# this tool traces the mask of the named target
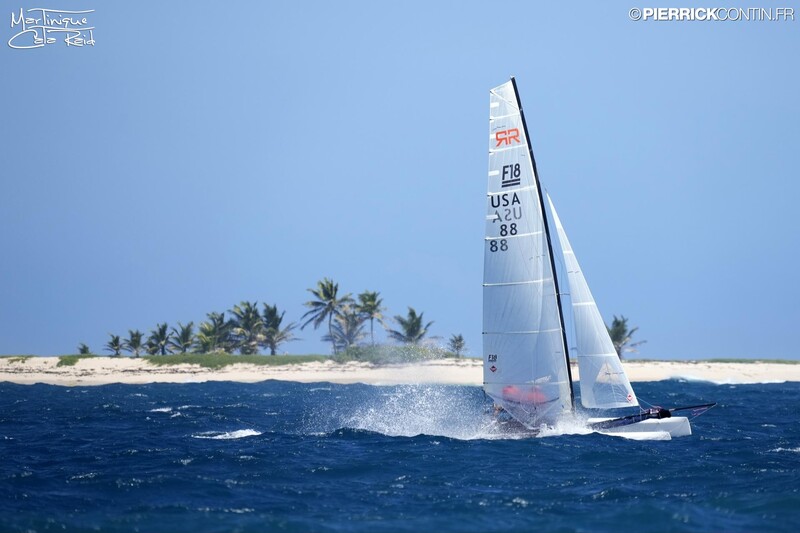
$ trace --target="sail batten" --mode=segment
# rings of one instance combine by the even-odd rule
[[[510,282],[492,283],[484,283],[483,286],[486,287],[498,287],[519,285],[532,284],[538,284],[546,282],[551,282],[553,278],[544,278],[536,280],[527,280]]]
[[[518,233],[514,235],[507,235],[503,237],[506,239],[513,239],[534,236],[539,234],[542,232],[531,232],[527,233]],[[496,239],[496,237],[487,236],[484,240],[489,240]]]
[[[560,332],[560,328],[553,328],[545,330],[539,330],[517,331],[510,330],[496,331],[484,331],[483,334],[486,335],[500,335],[504,334],[521,335],[526,335],[546,333],[551,333]]]
[[[489,153],[490,155],[509,151],[513,150],[517,150],[524,147],[514,146],[510,146],[512,147],[507,147],[496,149],[491,149],[490,147]]]
[[[487,196],[496,196],[504,194],[508,192],[508,190],[504,190],[492,191],[490,190],[487,194]],[[517,192],[535,189],[535,187],[529,186],[524,187],[518,187],[514,188],[514,191]],[[496,176],[499,175],[499,171],[497,174],[493,174],[492,176]]]

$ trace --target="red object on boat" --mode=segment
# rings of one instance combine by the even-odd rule
[[[515,385],[508,385],[502,389],[503,398],[513,402],[531,404],[540,404],[548,402],[549,400],[536,385],[528,389],[521,389]]]

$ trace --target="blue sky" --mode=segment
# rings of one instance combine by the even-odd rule
[[[541,178],[554,200],[604,318],[622,314],[640,328],[641,357],[670,359],[724,357],[798,358],[793,335],[800,320],[800,285],[794,279],[800,224],[797,152],[800,139],[800,21],[678,22],[631,21],[627,13],[637,2],[339,2],[82,2],[48,3],[51,9],[90,10],[95,46],[71,49],[61,42],[30,51],[9,48],[11,12],[43,6],[29,1],[3,2],[0,19],[3,118],[0,122],[0,354],[71,354],[82,341],[100,353],[110,334],[204,320],[206,312],[227,310],[242,300],[276,303],[290,321],[299,321],[312,286],[327,275],[345,292],[380,291],[390,316],[406,313],[408,305],[424,313],[434,335],[464,334],[471,355],[481,355],[481,294],[487,158],[488,90],[516,75]],[[329,353],[319,331],[308,328],[284,348],[291,353]],[[772,7],[729,1],[719,7]]]

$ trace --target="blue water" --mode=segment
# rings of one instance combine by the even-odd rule
[[[0,531],[596,531],[795,531],[800,521],[800,429],[797,425],[800,384],[720,385],[674,381],[636,384],[639,397],[666,406],[717,401],[720,405],[693,421],[694,435],[667,441],[636,441],[596,434],[576,434],[568,428],[540,438],[503,438],[492,431],[481,388],[452,386],[377,387],[362,385],[301,384],[270,381],[256,384],[223,383],[126,385],[69,388],[56,386],[0,384]]]

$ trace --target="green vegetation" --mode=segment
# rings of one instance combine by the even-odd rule
[[[264,339],[264,323],[258,310],[258,302],[253,302],[243,301],[230,311],[233,316],[232,323],[231,334],[234,345],[237,346],[242,355],[250,355],[258,353],[258,348]]]
[[[348,304],[343,306],[333,320],[332,329],[332,334],[323,336],[323,340],[333,343],[335,354],[348,349],[349,347],[358,345],[366,335],[364,331],[365,318],[352,306]]]
[[[208,320],[200,324],[200,330],[196,337],[196,348],[199,353],[211,353],[219,351],[230,352],[234,350],[230,332],[232,328],[232,321],[226,321],[224,313],[219,313],[213,312],[207,314]]]
[[[11,363],[24,363],[33,356],[11,356],[13,357],[8,357],[8,362]]]
[[[423,313],[417,314],[414,308],[409,307],[407,317],[396,315],[394,318],[400,326],[400,330],[387,329],[389,336],[393,339],[406,344],[419,344],[424,338],[433,322],[429,322],[423,326]]]
[[[166,355],[171,338],[171,333],[169,332],[167,323],[158,324],[154,330],[151,330],[151,334],[146,343],[146,350],[148,354],[153,355],[159,354],[162,355]]]
[[[416,345],[412,344],[396,345],[379,344],[374,346],[370,345],[364,346],[352,346],[346,350],[334,356],[334,360],[338,362],[347,362],[352,361],[367,362],[375,364],[396,364],[417,362],[458,357],[454,354],[436,346]]]
[[[387,325],[382,314],[386,309],[382,305],[382,300],[377,292],[366,291],[358,295],[359,302],[356,306],[356,310],[366,319],[370,321],[370,333],[371,345],[375,346],[374,333],[374,321],[376,320],[386,328]]]
[[[59,361],[56,366],[74,366],[79,360],[89,358],[96,357],[90,354],[84,355],[78,354],[80,355],[65,355],[59,357]]]
[[[328,331],[327,340],[331,342],[334,354],[338,353],[339,346],[334,335],[333,326],[333,319],[342,315],[344,307],[353,302],[351,295],[349,293],[339,297],[338,292],[338,284],[329,278],[325,278],[318,282],[316,289],[307,289],[316,298],[303,304],[310,309],[304,314],[302,318],[310,317],[300,328],[303,329],[312,322],[315,330],[327,319],[328,325]]]
[[[123,348],[123,344],[121,340],[119,335],[108,334],[110,335],[110,340],[105,346],[105,350],[113,352],[113,356],[119,356]]]
[[[142,349],[143,349],[143,333],[138,330],[129,330],[129,336],[125,340],[123,344],[123,348],[134,355],[135,357],[139,357]]]
[[[190,321],[186,326],[182,325],[179,321],[177,329],[173,327],[171,337],[169,340],[169,346],[176,352],[185,354],[191,348],[194,343],[194,339],[193,322]]]
[[[279,356],[269,357],[251,354],[245,355],[236,355],[220,352],[201,354],[174,354],[163,356],[146,356],[142,358],[152,364],[161,366],[168,365],[193,364],[206,368],[217,369],[234,364],[243,364],[266,365],[271,366],[312,362],[320,362],[329,360],[329,357],[316,355]]]
[[[453,334],[449,340],[448,345],[448,349],[453,352],[454,352],[456,357],[461,357],[462,353],[466,348],[466,344],[464,339],[461,334]]]
[[[724,363],[763,363],[786,364],[800,364],[800,361],[796,360],[767,359],[744,359],[722,358],[714,358],[714,359],[691,361],[690,362]]]
[[[174,353],[183,362],[189,362],[191,355],[209,354],[216,358],[220,352],[228,357],[238,353],[241,362],[245,361],[241,356],[256,356],[266,352],[276,358],[282,344],[298,340],[294,333],[297,326],[295,322],[284,323],[285,311],[280,311],[276,305],[263,304],[263,312],[259,311],[259,302],[242,301],[227,312],[213,312],[205,314],[207,318],[196,327],[194,322],[177,323],[177,327],[170,327],[167,322],[159,323],[147,335],[138,329],[129,329],[127,339],[113,333],[103,348],[117,357],[125,351],[135,357],[146,354],[151,362],[154,356],[167,357]],[[408,316],[395,315],[394,320],[400,326],[396,330],[389,327],[390,320],[385,318],[386,309],[378,291],[364,291],[358,295],[357,302],[349,293],[341,294],[338,283],[329,278],[322,278],[314,288],[308,289],[314,298],[304,303],[308,310],[302,317],[301,329],[313,324],[315,330],[327,323],[327,333],[322,336],[322,341],[330,342],[334,356],[341,354],[343,359],[371,360],[413,360],[433,358],[431,348],[403,353],[402,348],[376,344],[375,335],[375,322],[386,330],[389,338],[402,344],[417,345],[440,337],[429,337],[428,332],[433,322],[423,322],[423,314],[408,306]],[[455,357],[460,357],[465,349],[463,335],[452,335],[448,347]],[[80,355],[89,356],[93,353],[84,342],[77,347]],[[278,364],[277,360],[258,364]],[[170,358],[164,360],[164,364],[178,359]],[[373,350],[364,350],[369,345]]]
[[[621,360],[624,352],[637,352],[636,347],[646,342],[645,340],[632,343],[632,338],[638,327],[629,329],[627,324],[628,319],[622,315],[618,318],[615,314],[611,327],[606,326],[617,354]]]

